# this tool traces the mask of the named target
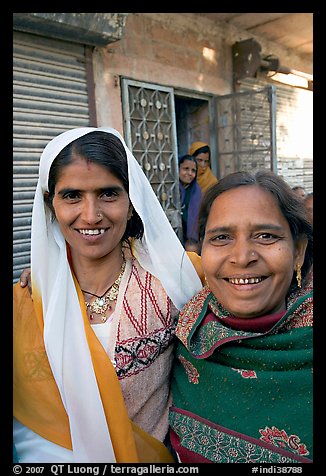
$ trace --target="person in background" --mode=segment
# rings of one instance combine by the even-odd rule
[[[173,352],[176,313],[202,285],[197,273],[169,222],[149,182],[119,133],[115,129],[83,127],[64,132],[49,142],[41,155],[38,182],[32,211],[31,263],[32,299],[28,286],[23,287],[19,282],[14,285],[13,364],[14,422],[14,447],[18,451],[14,458],[22,463],[136,463],[140,462],[159,463],[174,462],[164,443],[168,430],[168,408],[171,402],[169,386]]]
[[[207,284],[180,310],[176,332],[178,340],[172,373],[172,389],[173,405],[170,409],[171,443],[179,463],[311,463],[313,458],[313,295],[311,270],[313,240],[311,227],[302,202],[283,179],[269,171],[263,170],[254,175],[242,172],[226,175],[203,196],[199,220],[200,238],[202,242],[201,257]]]
[[[193,252],[199,255],[200,255],[200,245],[199,241],[191,238],[188,238],[184,245],[185,249],[188,253],[189,255],[189,252]]]
[[[303,199],[305,198],[306,194],[305,188],[301,186],[294,186],[292,189],[298,196],[299,197]]]
[[[189,149],[188,153],[193,156],[194,156],[197,162],[198,166],[197,181],[200,186],[203,193],[211,186],[218,182],[218,180],[213,173],[210,166],[211,164],[211,153],[210,148],[208,144],[204,142],[197,141],[192,143]]]
[[[304,199],[304,204],[308,214],[311,224],[313,225],[313,192],[311,192],[306,195]]]
[[[183,235],[183,244],[184,247],[188,240],[195,240],[198,244],[198,217],[202,194],[201,189],[196,180],[198,166],[195,158],[189,155],[183,155],[179,161],[179,187],[181,207],[181,212]]]

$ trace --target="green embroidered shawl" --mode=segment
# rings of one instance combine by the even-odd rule
[[[207,287],[196,294],[180,313],[176,334],[180,341],[176,348],[176,355],[172,378],[173,407],[170,412],[170,424],[173,431],[178,437],[183,448],[213,462],[312,462],[312,288],[305,289],[288,299],[287,312],[269,331],[264,333],[235,330],[225,326],[215,316],[223,317],[228,315]]]

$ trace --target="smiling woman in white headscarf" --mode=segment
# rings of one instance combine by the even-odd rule
[[[20,462],[62,462],[101,463],[174,462],[163,443],[168,429],[168,408],[171,402],[169,384],[176,313],[201,287],[200,279],[173,230],[145,175],[118,132],[110,128],[78,128],[66,132],[51,140],[42,153],[32,216],[31,259],[33,302],[27,288],[22,289],[18,282],[14,288],[14,440]]]

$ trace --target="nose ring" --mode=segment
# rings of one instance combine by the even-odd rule
[[[102,218],[103,218],[101,213],[97,213],[97,217]]]

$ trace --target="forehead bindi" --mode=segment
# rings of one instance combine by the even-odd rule
[[[75,156],[71,162],[61,168],[61,175],[75,174],[82,173],[97,173],[99,174],[110,173],[109,169],[103,165],[80,156]]]
[[[102,189],[110,187],[118,187],[124,190],[124,187],[121,181],[104,166],[87,160],[78,158],[61,169],[56,184],[56,189],[65,188],[69,188],[79,190]]]

